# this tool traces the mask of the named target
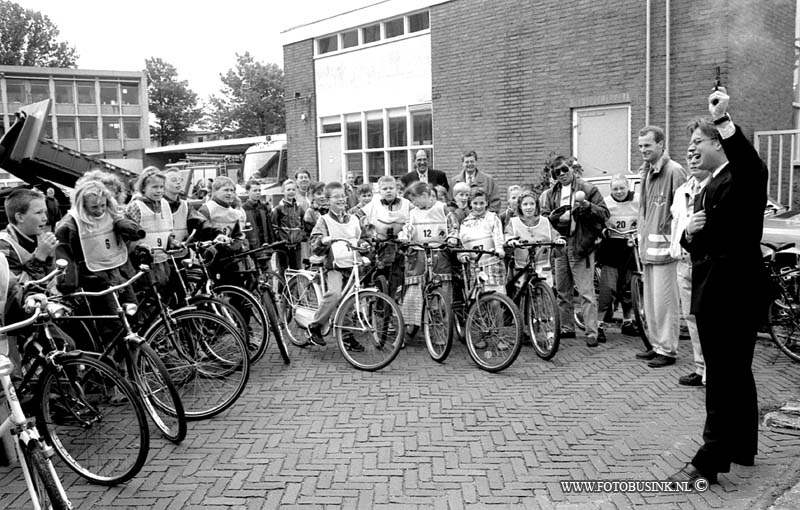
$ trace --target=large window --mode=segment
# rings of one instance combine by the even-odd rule
[[[74,104],[73,82],[63,81],[55,81],[55,87],[56,103],[61,104]]]
[[[127,140],[140,138],[140,123],[138,119],[129,119],[127,118],[123,120],[123,128],[124,138]]]
[[[59,140],[70,139],[77,139],[76,135],[75,118],[71,117],[59,117],[57,120],[57,131]]]
[[[118,140],[120,137],[120,124],[119,120],[103,120],[103,138],[107,140]]]
[[[50,97],[49,83],[45,81],[32,81],[30,85],[31,95],[31,102],[37,102],[49,99]]]
[[[78,100],[79,104],[89,104],[93,105],[96,104],[95,86],[95,82],[77,82],[77,88]]]
[[[135,83],[121,83],[121,97],[123,105],[139,105],[139,85]]]
[[[346,133],[345,154],[346,170],[355,172],[359,175],[367,177],[373,183],[382,175],[402,176],[411,170],[416,152],[423,148],[429,155],[429,163],[433,166],[432,116],[429,104],[357,113],[347,113],[342,125]],[[338,132],[333,126],[336,116],[322,118],[323,131],[321,135]],[[366,147],[362,142],[366,138]]]
[[[83,139],[95,140],[98,139],[98,125],[96,119],[92,118],[93,119],[81,119],[79,123],[80,134],[80,138]]]
[[[8,79],[6,82],[6,87],[8,102],[11,103],[26,103],[25,87],[25,83],[20,80],[16,80]]]
[[[106,105],[119,105],[118,94],[118,87],[116,83],[100,82],[100,94],[101,104]]]

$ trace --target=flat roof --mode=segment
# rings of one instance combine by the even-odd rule
[[[383,0],[375,3],[289,28],[281,32],[281,41],[283,46],[309,39],[372,23],[447,2],[453,0]]]
[[[176,152],[190,152],[211,150],[228,147],[233,147],[247,145],[253,145],[261,142],[265,142],[268,136],[269,136],[271,141],[280,142],[286,142],[286,134],[274,134],[274,135],[264,135],[252,137],[237,138],[222,140],[190,143],[166,146],[150,148],[145,149],[145,154],[152,154]]]
[[[97,70],[47,67],[17,66],[0,65],[0,77],[4,74],[24,76],[38,76],[47,77],[51,76],[64,77],[96,77],[119,78],[133,78],[139,80],[145,75],[144,71]]]

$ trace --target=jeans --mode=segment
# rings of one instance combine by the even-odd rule
[[[568,245],[554,249],[555,258],[556,283],[562,328],[571,331],[575,330],[573,289],[577,288],[579,295],[583,317],[585,332],[587,337],[597,337],[597,303],[594,286],[594,253],[590,253],[587,257],[577,257],[572,247]]]

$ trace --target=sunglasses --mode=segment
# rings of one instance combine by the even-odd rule
[[[570,167],[566,165],[564,165],[560,167],[553,170],[553,172],[556,176],[566,174],[571,171]]]

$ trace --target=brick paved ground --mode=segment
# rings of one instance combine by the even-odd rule
[[[191,423],[187,441],[176,446],[155,437],[149,461],[140,475],[125,486],[110,488],[89,485],[62,469],[72,499],[80,509],[147,508],[259,509],[264,508],[454,509],[505,508],[580,509],[648,508],[681,509],[697,508],[764,509],[800,478],[800,433],[762,429],[756,467],[734,467],[731,473],[721,476],[721,484],[702,494],[564,494],[559,480],[616,479],[663,479],[688,460],[698,445],[703,422],[704,390],[677,386],[676,378],[690,371],[690,342],[681,342],[681,360],[675,366],[654,370],[632,357],[640,342],[611,332],[608,344],[590,350],[581,340],[568,340],[551,363],[539,360],[527,346],[514,366],[499,375],[478,371],[459,344],[445,365],[432,363],[421,344],[410,345],[389,368],[375,374],[350,369],[334,346],[295,351],[292,366],[282,366],[275,351],[253,369],[250,386],[235,408],[213,420]],[[764,340],[756,347],[756,371],[761,407],[770,408],[796,394],[800,367],[781,355]],[[17,471],[0,467],[0,508],[28,508]]]

